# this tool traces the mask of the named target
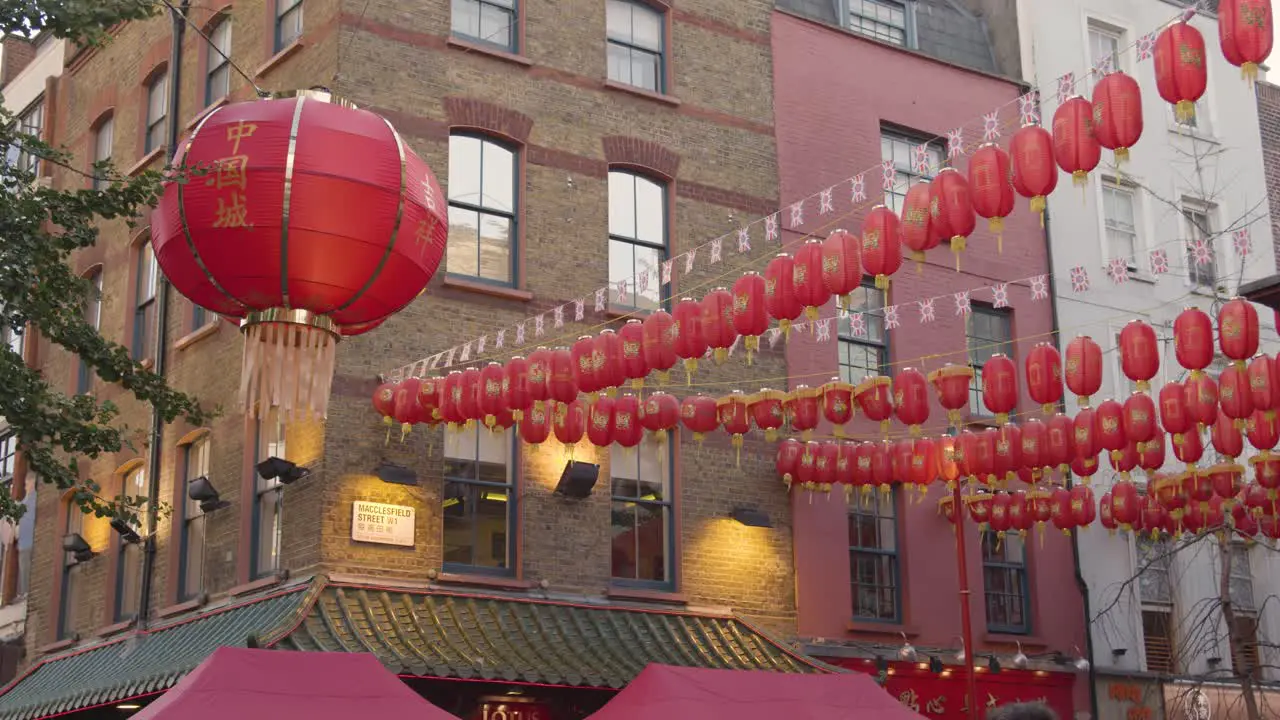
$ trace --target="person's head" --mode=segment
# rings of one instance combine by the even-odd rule
[[[987,714],[987,720],[1058,720],[1058,717],[1054,711],[1042,703],[1021,703],[1002,706],[993,710]]]

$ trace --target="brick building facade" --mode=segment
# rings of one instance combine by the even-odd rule
[[[309,649],[347,637],[340,634],[299,638],[300,626],[243,620],[250,610],[268,618],[286,600],[317,623],[360,593],[402,591],[415,611],[454,598],[625,611],[642,628],[661,618],[668,632],[697,632],[720,667],[762,662],[815,669],[753,628],[794,634],[795,597],[788,498],[773,472],[773,447],[749,440],[740,458],[725,438],[672,438],[668,463],[661,448],[610,454],[581,443],[572,457],[602,464],[594,493],[580,502],[552,494],[570,451],[552,442],[537,450],[477,431],[461,437],[417,428],[401,443],[369,408],[378,373],[554,308],[695,247],[776,209],[778,194],[769,34],[772,3],[762,0],[611,0],[607,3],[453,1],[406,4],[382,0],[250,0],[197,4],[185,42],[177,119],[166,116],[172,26],[165,16],[118,26],[104,49],[71,51],[57,93],[57,142],[74,150],[87,173],[92,160],[110,158],[123,173],[163,166],[166,122],[187,130],[216,106],[254,98],[254,88],[208,47],[215,43],[265,91],[320,87],[388,118],[437,174],[451,199],[449,258],[421,299],[371,333],[342,343],[327,422],[251,423],[235,404],[242,342],[233,326],[194,307],[170,288],[164,336],[170,382],[225,411],[206,428],[169,425],[161,438],[159,497],[172,510],[158,520],[149,637],[181,637],[221,623],[224,643],[260,642]],[[25,679],[0,698],[0,716],[44,717],[57,674],[135,642],[143,552],[98,518],[80,516],[49,486],[38,487]],[[75,258],[75,269],[101,285],[102,300],[85,309],[104,333],[154,363],[158,284],[144,217],[137,227],[104,222],[99,243]],[[123,423],[147,428],[149,412],[118,387],[82,373],[78,361],[31,333],[45,377],[69,393],[87,391],[120,404]],[[352,542],[352,506],[355,500],[407,506],[416,511],[413,548]],[[686,392],[755,388],[787,373],[781,350],[701,369]],[[131,451],[81,462],[82,473],[109,493],[145,494],[148,444],[140,433]],[[104,691],[58,706],[72,711],[147,695],[174,682],[148,680],[145,668],[108,661],[90,683]],[[663,297],[700,296],[771,255],[760,236],[756,251],[678,273]],[[614,306],[563,326],[506,353],[560,344],[601,326],[622,324],[634,308]],[[494,657],[484,678],[610,687],[599,678],[572,683],[537,669],[503,673],[517,650]],[[311,475],[285,487],[261,479],[254,466],[272,455],[306,467]],[[203,513],[184,496],[189,480],[205,476],[229,505]],[[414,470],[416,486],[387,484],[374,472],[385,461]],[[774,528],[748,528],[728,517],[740,505],[766,511]],[[96,555],[79,561],[62,547],[66,535],[80,535]],[[589,657],[625,683],[629,660]],[[84,173],[64,170],[53,181],[68,189],[94,182]],[[402,673],[469,678],[474,671],[436,668]],[[170,666],[199,663],[204,636]]]

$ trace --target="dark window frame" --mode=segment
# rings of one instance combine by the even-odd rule
[[[86,298],[87,303],[84,312],[86,321],[96,332],[100,332],[101,326],[103,271],[100,267],[93,270],[87,278],[91,285],[90,292],[94,294]],[[77,357],[77,394],[88,394],[92,392],[95,374],[93,368],[81,358]]]
[[[975,361],[975,351],[974,340],[982,341],[975,349],[988,357],[1002,353],[1014,360],[1013,314],[1008,308],[997,308],[983,303],[973,302],[965,324],[966,351],[970,365],[975,372],[970,385],[969,411],[972,416],[988,418],[994,415],[987,410],[983,401],[982,386],[982,369],[985,365],[985,359],[982,363]],[[1002,319],[1007,339],[981,337],[973,334],[973,323],[977,316]]]
[[[912,168],[913,159],[911,154],[916,146],[927,145],[933,157],[929,168],[940,170],[946,159],[945,151],[937,142],[924,135],[898,126],[882,125],[880,130],[881,152],[881,161],[889,160],[894,162],[895,176],[892,189],[885,191],[883,204],[896,213],[901,214],[902,204],[910,187],[918,181],[930,181],[936,176],[936,172],[923,174],[918,173]],[[908,154],[907,163],[903,166],[897,163],[892,143],[906,145]],[[886,157],[884,151],[885,141],[891,142],[890,155]]]
[[[160,272],[151,241],[148,239],[137,245],[135,261],[135,287],[131,350],[133,359],[139,361],[149,358],[154,349],[155,334],[158,334],[157,304]],[[150,262],[145,262],[149,253],[151,257]]]
[[[877,354],[876,373],[886,374],[890,363],[890,338],[891,332],[883,323],[883,310],[887,301],[887,292],[875,287],[874,281],[865,279],[857,292],[873,291],[880,296],[880,305],[878,313],[862,312],[864,322],[869,323],[875,318],[880,324],[881,341],[873,340],[869,329],[863,337],[853,333],[848,317],[842,315],[837,320],[838,356],[839,376],[844,381],[856,385],[860,379],[855,379],[849,370],[854,369],[862,370],[862,366],[846,361],[846,348],[850,352],[873,352]]]
[[[146,108],[144,114],[145,121],[144,138],[144,154],[148,154],[165,146],[167,139],[165,131],[168,122],[169,106],[169,74],[166,69],[161,69],[152,76],[145,86],[145,94]],[[161,98],[159,116],[153,116],[153,112],[156,108],[155,94],[162,89],[165,96]]]
[[[131,608],[131,612],[127,612],[124,606],[125,596],[125,583],[130,565],[136,560],[138,589],[141,594],[141,579],[143,560],[143,544],[126,542],[116,534],[117,547],[116,572],[114,595],[114,613],[113,622],[124,622],[136,619],[142,605],[141,595],[137,599],[137,607]],[[131,484],[130,479],[140,473],[142,486],[147,482],[145,466],[140,464],[121,475],[121,495],[126,495]]]
[[[263,419],[259,418],[255,423],[254,458],[250,468],[253,482],[252,507],[251,514],[252,520],[250,554],[250,577],[255,580],[278,573],[282,570],[283,558],[282,527],[284,485],[277,479],[263,480],[257,472],[257,464],[266,458],[263,454]],[[262,568],[262,545],[263,539],[261,530],[262,510],[267,501],[267,496],[273,494],[276,514],[275,537],[272,541],[277,543],[273,568]],[[268,420],[276,425],[278,434],[275,441],[276,446],[284,445],[286,456],[288,452],[285,430],[278,417],[273,416]],[[288,457],[276,456],[287,461]]]
[[[851,615],[853,619],[859,622],[898,624],[903,620],[903,577],[900,559],[901,530],[898,487],[893,487],[890,494],[889,504],[892,515],[882,514],[879,509],[880,495],[878,491],[856,498],[849,508],[848,519],[850,526]],[[870,587],[877,593],[886,586],[893,591],[893,613],[891,617],[865,615],[858,612],[858,589],[864,585],[859,582],[854,573],[855,560],[864,558],[874,560],[888,558],[891,575],[889,586],[873,583]],[[875,524],[887,520],[891,522],[894,545],[893,550],[854,544],[854,522],[869,522]]]
[[[204,49],[206,53],[206,66],[204,92],[205,106],[207,107],[220,100],[229,97],[232,71],[230,58],[234,36],[234,28],[232,24],[232,16],[228,13],[224,13],[211,28],[208,33],[209,41]],[[217,47],[218,34],[226,29],[226,48]],[[221,78],[216,82],[224,87],[220,94],[215,95],[215,76],[221,73]]]
[[[184,489],[181,506],[177,513],[177,520],[180,524],[178,580],[178,597],[181,602],[197,598],[204,590],[204,570],[207,565],[205,553],[207,546],[207,517],[205,513],[193,514],[192,509],[194,504],[185,490],[196,477],[192,477],[192,453],[202,445],[204,449],[204,461],[206,477],[211,467],[211,437],[206,434],[183,446],[183,485]],[[201,533],[202,544],[200,558],[200,588],[191,588],[187,586],[187,577],[191,562],[191,546],[190,541],[192,528],[197,522],[203,526]],[[198,504],[194,507],[198,512]]]
[[[274,24],[273,51],[278,53],[299,40],[305,32],[305,18],[303,14],[303,8],[304,0],[274,0],[276,4],[276,10]],[[297,17],[298,34],[286,39],[283,34],[286,17],[291,21]]]
[[[83,573],[72,552],[62,551],[63,563],[60,581],[61,585],[56,631],[56,639],[63,640],[72,637],[69,620],[74,605],[73,590],[78,590],[78,581]],[[74,500],[68,499],[65,504],[64,536],[56,538],[57,546],[61,550],[63,538],[69,535],[82,533],[84,513]]]
[[[1013,635],[1030,635],[1033,627],[1028,555],[1029,545],[1021,538],[1009,533],[1002,541],[994,532],[983,535],[982,548],[984,591],[984,614],[989,632]],[[992,592],[987,581],[989,570],[1010,572],[1018,581],[1018,591],[1021,595],[1022,614],[1023,622],[1021,626],[993,621],[991,614],[991,598]],[[1022,544],[1022,560],[1018,562],[1007,559],[1008,544],[1015,541]],[[996,551],[988,544],[1003,542],[1000,552],[1003,557],[997,558],[991,557]],[[998,595],[1011,596],[1005,592]]]
[[[505,539],[507,562],[505,567],[495,567],[480,565],[474,563],[442,562],[442,567],[446,572],[499,577],[515,577],[517,566],[517,528],[519,520],[519,498],[518,485],[519,449],[515,428],[505,431],[510,434],[507,439],[508,447],[505,452],[507,480],[505,484],[479,479],[479,460],[470,465],[475,471],[472,477],[446,473],[443,477],[445,494],[441,504],[442,522],[445,503],[450,499],[449,492],[450,486],[460,486],[470,493],[482,492],[486,488],[505,491],[507,496],[507,510]],[[479,541],[474,513],[476,505],[472,502],[471,507],[472,533],[471,554],[474,561]],[[476,458],[480,455],[481,433],[489,431],[477,425],[472,431],[464,430],[460,432],[475,432]],[[454,460],[466,460],[461,457]],[[444,467],[450,467],[447,461]]]
[[[607,217],[606,221],[610,227],[608,235],[607,262],[612,266],[608,256],[615,242],[629,245],[632,253],[631,265],[632,273],[628,290],[632,302],[627,304],[611,301],[611,306],[617,310],[647,311],[638,301],[639,291],[636,270],[635,247],[658,251],[658,262],[655,271],[660,275],[654,278],[650,288],[656,287],[658,291],[658,309],[669,309],[671,300],[670,285],[661,282],[661,265],[670,259],[671,230],[670,225],[670,181],[652,174],[625,167],[611,167],[606,177],[606,193],[615,174],[633,178],[636,189],[633,193],[632,206],[632,225],[638,228],[638,188],[641,181],[650,183],[658,189],[662,204],[660,215],[662,223],[662,239],[661,243],[614,233],[611,220]],[[609,276],[609,285],[611,290],[621,278]]]
[[[451,11],[450,32],[453,37],[491,47],[513,54],[517,54],[521,51],[519,34],[520,10],[520,0],[472,0],[451,0]],[[454,23],[458,8],[460,4],[472,5],[478,9],[478,13],[482,13],[487,8],[507,16],[508,20],[506,27],[508,31],[509,43],[496,42],[488,38],[467,33],[458,29]]]
[[[870,0],[874,5],[890,6],[903,12],[903,24],[901,28],[876,18],[871,17],[862,12],[854,12],[853,3],[857,0],[836,0],[836,8],[838,13],[840,26],[859,36],[896,46],[911,49],[918,49],[918,38],[915,13],[915,2],[908,0]],[[900,43],[885,37],[880,33],[864,28],[861,22],[867,22],[877,25],[883,25],[902,30],[904,40]],[[858,27],[854,26],[853,20],[856,15],[861,21]]]
[[[641,0],[614,0],[615,2],[629,6],[633,14],[638,10],[657,16],[659,23],[659,47],[655,49],[637,44],[634,39],[626,40],[609,35],[606,21],[606,65],[609,47],[613,46],[626,49],[629,57],[636,52],[656,59],[655,87],[651,88],[626,80],[610,77],[606,66],[606,75],[609,81],[618,83],[644,91],[662,94],[667,92],[667,71],[670,40],[667,36],[667,10]],[[606,1],[606,15],[610,3]]]
[[[679,538],[675,531],[676,508],[676,443],[668,441],[666,445],[667,482],[662,499],[653,500],[616,494],[613,472],[614,462],[610,458],[610,511],[611,529],[615,503],[624,503],[662,508],[664,525],[663,530],[666,545],[664,561],[664,579],[659,581],[614,576],[611,559],[610,585],[619,588],[650,590],[668,592],[675,591],[677,587],[676,572],[680,555]],[[633,450],[639,476],[640,459],[639,454],[649,449],[643,443]],[[638,560],[639,554],[638,548],[636,554]]]
[[[43,140],[45,119],[45,99],[43,94],[18,113],[15,119],[15,128],[17,132],[31,136],[39,140]],[[24,149],[19,149],[16,161],[18,169],[29,173],[38,178],[40,171],[41,157]],[[35,118],[34,124],[31,118]]]
[[[486,215],[503,219],[509,223],[508,243],[509,263],[509,279],[501,280],[450,270],[446,260],[446,271],[448,275],[499,287],[515,288],[519,285],[518,269],[521,250],[519,240],[519,214],[521,199],[521,147],[517,144],[501,140],[492,135],[475,131],[459,131],[450,133],[450,142],[454,137],[474,139],[480,142],[479,171],[480,204],[454,199],[452,186],[446,193],[448,207],[478,214],[477,232]],[[511,208],[506,210],[485,205],[484,155],[486,145],[491,145],[512,154],[512,173]],[[478,234],[475,240],[477,273],[480,271],[480,238]],[[454,155],[450,152],[450,163]]]
[[[92,135],[91,159],[91,166],[103,162],[111,162],[114,157],[114,113],[107,113],[95,123]],[[110,177],[99,174],[91,169],[92,174],[91,187],[95,190],[104,189],[110,182]],[[104,152],[104,137],[106,147]]]

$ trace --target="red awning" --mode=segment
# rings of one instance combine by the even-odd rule
[[[135,720],[281,720],[285,718],[306,718],[310,720],[349,720],[360,717],[385,719],[410,718],[417,720],[453,720],[457,718],[426,701],[385,668],[373,655],[336,652],[301,652],[221,647],[155,702],[133,716]]]
[[[868,676],[861,674],[789,674],[757,671],[715,670],[651,664],[600,711],[590,716],[589,720],[740,720],[825,720],[856,717],[862,720],[921,720],[922,716],[906,708],[888,694]]]

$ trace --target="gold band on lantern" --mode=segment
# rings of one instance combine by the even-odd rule
[[[242,332],[253,325],[268,323],[278,323],[304,326],[319,329],[340,337],[340,333],[337,325],[331,318],[303,309],[272,308],[248,313],[240,323]]]
[[[326,88],[320,87],[313,87],[306,89],[297,89],[272,93],[267,99],[283,100],[301,98],[327,103],[354,110],[360,109],[352,102],[334,94]]]

